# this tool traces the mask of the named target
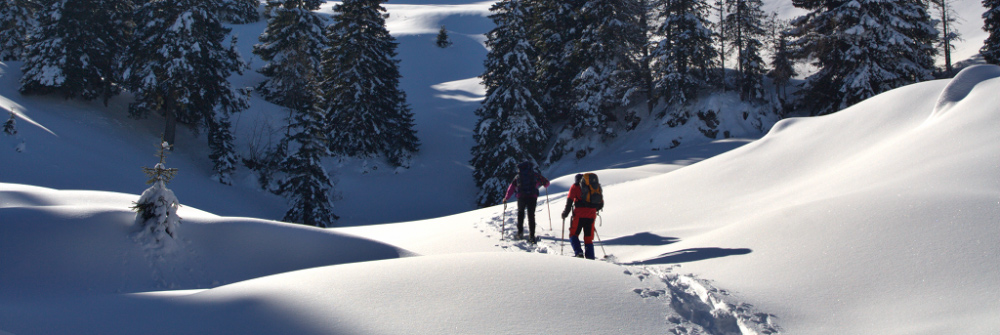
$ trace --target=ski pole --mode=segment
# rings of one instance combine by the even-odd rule
[[[548,212],[550,227],[550,231],[553,230],[552,224],[551,211],[551,207],[549,203],[549,201],[548,190],[547,192],[548,187],[545,188],[546,196],[546,201]]]
[[[597,238],[602,250],[603,255],[604,253],[604,258],[607,258],[607,255],[603,246],[603,242],[602,242],[596,229],[595,227],[594,229],[594,233]]]
[[[561,244],[560,253],[560,255],[563,255],[565,240],[565,216],[562,220],[562,236],[560,240]]]
[[[505,239],[504,238],[505,232],[505,221],[506,205],[506,201],[505,199],[503,203],[502,218],[502,223],[501,240]]]

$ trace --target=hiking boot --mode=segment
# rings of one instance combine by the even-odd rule
[[[528,243],[532,244],[536,244],[536,238],[532,236],[528,238]]]
[[[578,258],[584,258],[584,254],[580,253],[578,253],[573,256],[573,257]]]

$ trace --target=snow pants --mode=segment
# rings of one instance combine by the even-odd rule
[[[535,219],[535,213],[537,205],[537,198],[533,197],[524,197],[522,198],[518,198],[517,230],[517,236],[523,237],[523,228],[525,216],[526,214],[528,218],[529,228],[529,234],[530,238],[534,239],[535,235],[536,220]]]
[[[594,244],[593,246],[594,228],[595,218],[582,218],[574,215],[570,229],[570,242],[576,256],[582,254],[588,259],[595,259]],[[584,234],[584,249],[581,249],[579,236],[582,231]]]

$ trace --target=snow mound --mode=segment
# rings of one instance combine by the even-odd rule
[[[1000,77],[1000,66],[992,65],[975,65],[964,69],[952,79],[946,88],[941,92],[933,112],[930,118],[932,120],[942,115],[962,101],[972,92],[975,87],[981,83],[995,78]],[[977,99],[976,103],[980,103]]]
[[[272,274],[312,267],[401,257],[412,253],[396,247],[342,233],[301,226],[247,218],[222,218],[182,206],[178,214],[183,220],[175,239],[168,245],[153,243],[140,237],[134,224],[135,213],[128,209],[137,196],[95,191],[62,191],[11,184],[0,183],[0,272],[0,287],[16,287],[16,290],[0,290],[0,298],[140,292],[153,290],[207,288]]]

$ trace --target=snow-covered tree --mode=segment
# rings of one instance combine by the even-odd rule
[[[530,18],[531,27],[530,31],[531,41],[538,54],[536,82],[539,84],[540,96],[536,97],[541,105],[545,116],[550,123],[565,121],[570,116],[570,107],[577,101],[573,87],[573,79],[580,71],[580,61],[575,58],[572,52],[581,31],[573,27],[579,27],[577,11],[580,1],[570,0],[535,0],[524,3],[534,15]]]
[[[36,12],[37,27],[27,40],[23,60],[20,93],[25,94],[59,94],[67,98],[81,97],[88,100],[101,97],[107,104],[107,99],[119,93],[120,89],[116,82],[120,76],[116,62],[124,51],[131,25],[128,16],[132,9],[130,0],[43,0],[41,9]]]
[[[729,13],[725,18],[725,29],[729,44],[737,52],[737,73],[736,84],[742,101],[759,100],[763,98],[764,91],[763,86],[764,62],[760,55],[763,44],[761,40],[765,37],[766,31],[764,25],[765,14],[761,9],[763,5],[762,0],[727,0],[726,5]]]
[[[0,61],[5,61],[20,60],[25,51],[25,46],[29,34],[31,30],[35,25],[34,14],[40,8],[40,4],[34,0],[5,0],[0,3]]]
[[[220,24],[210,4],[199,0],[156,0],[143,5],[138,12],[135,36],[126,60],[126,84],[135,94],[137,101],[130,105],[130,114],[134,117],[144,117],[152,112],[165,115],[164,140],[173,144],[177,122],[196,126],[202,124],[208,129],[211,155],[216,167],[217,179],[224,183],[228,182],[234,162],[228,116],[248,107],[248,90],[232,88],[228,78],[232,73],[241,73],[247,67],[237,51],[235,38],[227,48],[223,43],[229,31]]]
[[[664,0],[659,3],[661,25],[655,31],[658,40],[654,43],[650,56],[654,59],[651,63],[655,87],[659,92],[657,96],[664,98],[669,104],[684,104],[696,98],[698,91],[708,86],[709,72],[715,63],[717,52],[713,45],[712,33],[707,19],[710,7],[702,0]]]
[[[581,33],[571,52],[576,60],[581,61],[581,71],[574,76],[573,84],[577,101],[571,109],[570,125],[576,138],[589,134],[596,134],[605,139],[615,136],[611,127],[613,122],[624,117],[618,114],[628,102],[627,94],[643,86],[639,70],[638,56],[640,55],[645,32],[640,29],[639,19],[644,13],[642,4],[635,0],[587,0],[580,6],[579,13]]]
[[[217,0],[217,10],[220,20],[238,24],[257,22],[259,19],[259,15],[258,10],[260,6],[260,0]]]
[[[322,85],[326,102],[326,120],[330,135],[329,144],[332,154],[369,159],[383,154],[393,166],[409,166],[410,157],[417,151],[418,143],[413,126],[413,115],[399,86],[400,77],[396,49],[398,44],[385,27],[383,0],[346,0],[334,7],[333,23],[327,29],[327,39],[329,46],[324,52]]]
[[[477,143],[472,149],[473,176],[480,191],[476,201],[481,207],[497,204],[503,197],[507,185],[517,172],[516,165],[525,160],[536,162],[541,159],[547,138],[546,124],[537,98],[538,92],[534,82],[536,52],[529,40],[527,20],[530,13],[522,0],[503,0],[493,5],[491,18],[497,26],[487,34],[486,43],[489,49],[485,63],[486,70],[481,77],[487,90],[486,98],[476,113],[479,118],[475,128],[474,139]]]
[[[789,27],[788,21],[782,20],[777,20],[776,18],[772,20],[771,26],[772,37],[772,51],[771,70],[767,75],[772,78],[772,81],[776,88],[778,98],[782,106],[782,113],[784,113],[784,108],[787,97],[787,87],[791,79],[797,74],[794,68],[794,64],[789,53],[788,44],[789,37],[786,32]]]
[[[800,93],[803,104],[812,109],[815,114],[827,114],[835,112],[885,91],[930,78],[934,67],[934,48],[932,44],[937,34],[927,10],[926,4],[917,0],[840,0],[836,1],[818,0],[797,0],[794,5],[810,12],[794,20],[792,33],[796,38],[792,45],[796,59],[813,59],[819,71],[809,77]]]
[[[442,25],[436,38],[436,45],[441,48],[446,48],[454,44],[451,42],[446,29],[445,26]]]
[[[267,63],[258,71],[268,78],[258,86],[258,90],[263,97],[272,103],[291,108],[293,102],[287,100],[290,92],[298,90],[305,85],[310,85],[302,78],[315,78],[320,68],[323,48],[326,44],[324,36],[324,18],[312,11],[319,8],[320,1],[284,0],[268,0],[270,14],[266,29],[259,37],[260,44],[254,45],[253,52]]]
[[[165,163],[166,152],[171,148],[167,142],[162,142],[158,151],[159,161],[153,168],[143,167],[143,172],[151,178],[146,182],[153,185],[142,193],[139,200],[131,208],[137,212],[135,223],[142,231],[157,241],[163,241],[168,238],[176,238],[177,229],[181,223],[181,219],[177,214],[180,204],[172,190],[168,189],[166,185],[177,173],[177,168],[166,168]]]
[[[3,132],[7,135],[8,135],[12,136],[17,134],[16,123],[16,114],[12,112],[11,112],[9,117],[7,121],[4,123],[3,128]]]
[[[299,92],[293,92],[289,100],[292,104],[292,117],[290,121],[288,137],[284,141],[283,145],[293,152],[283,160],[280,165],[285,176],[278,181],[278,193],[289,199],[290,207],[284,217],[284,221],[320,227],[331,227],[339,217],[334,214],[330,195],[334,185],[321,162],[322,158],[331,156],[326,143],[328,138],[324,120],[325,116],[321,107],[322,99],[316,81],[311,78],[302,78],[309,84],[300,88]]]
[[[980,50],[980,52],[988,63],[1000,65],[1000,0],[983,0],[982,3],[987,8],[983,15],[984,23],[983,29],[989,34],[984,42],[984,46]]]

